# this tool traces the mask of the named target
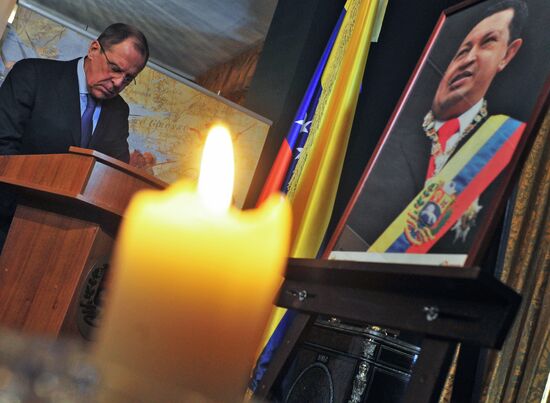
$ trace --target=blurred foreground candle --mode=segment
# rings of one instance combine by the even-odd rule
[[[106,394],[103,400],[122,401],[215,401],[234,402],[241,401],[282,275],[288,253],[291,214],[289,204],[279,195],[274,196],[256,210],[240,211],[229,207],[233,182],[233,156],[229,133],[218,127],[211,130],[205,146],[198,188],[198,192],[188,183],[175,184],[164,191],[145,191],[135,196],[125,214],[116,247],[105,311],[98,337],[95,356],[103,370],[106,388],[119,396]],[[227,143],[221,153],[218,146],[222,143]]]

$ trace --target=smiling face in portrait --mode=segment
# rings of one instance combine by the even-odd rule
[[[100,100],[113,98],[123,90],[137,75],[143,68],[145,64],[144,58],[136,48],[133,39],[127,39],[117,44],[113,45],[108,48],[103,48],[97,40],[93,41],[90,45],[84,67],[86,75],[88,90],[93,97]]]
[[[489,16],[477,24],[466,36],[444,74],[436,92],[432,106],[432,111],[437,119],[444,120],[459,116],[470,108],[484,96],[496,74],[504,69],[516,54],[522,43],[522,39],[516,39],[510,43],[510,35],[509,26],[514,14],[513,9],[507,9]]]

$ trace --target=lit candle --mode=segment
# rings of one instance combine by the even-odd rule
[[[288,202],[276,194],[256,210],[239,211],[229,206],[231,198],[233,169],[232,152],[229,134],[218,128],[211,131],[206,143],[197,193],[192,185],[184,183],[175,184],[164,191],[145,191],[135,196],[127,210],[116,246],[105,312],[100,328],[95,355],[103,370],[105,386],[113,393],[126,394],[129,402],[136,395],[144,401],[241,401],[282,275],[288,253],[291,212]],[[221,143],[229,141],[229,152],[211,152],[221,137]],[[229,165],[212,170],[210,165],[229,161]]]

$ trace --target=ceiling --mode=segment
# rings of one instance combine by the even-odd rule
[[[105,27],[114,22],[125,22],[137,26],[146,36],[149,43],[152,62],[191,80],[219,64],[227,62],[242,53],[256,46],[264,40],[278,0],[42,0],[19,0],[22,5],[28,4],[64,19],[74,26],[86,28],[95,33],[101,32]]]

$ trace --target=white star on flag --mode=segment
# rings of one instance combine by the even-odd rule
[[[300,158],[302,150],[304,149],[299,147],[297,149],[296,147],[297,153],[297,154],[295,158],[295,160],[298,160]]]
[[[307,119],[307,113],[304,119],[303,119],[295,121],[294,123],[299,124],[301,127],[300,133],[304,132],[307,133],[308,133],[308,126],[312,123],[311,119],[310,121],[305,120]]]

